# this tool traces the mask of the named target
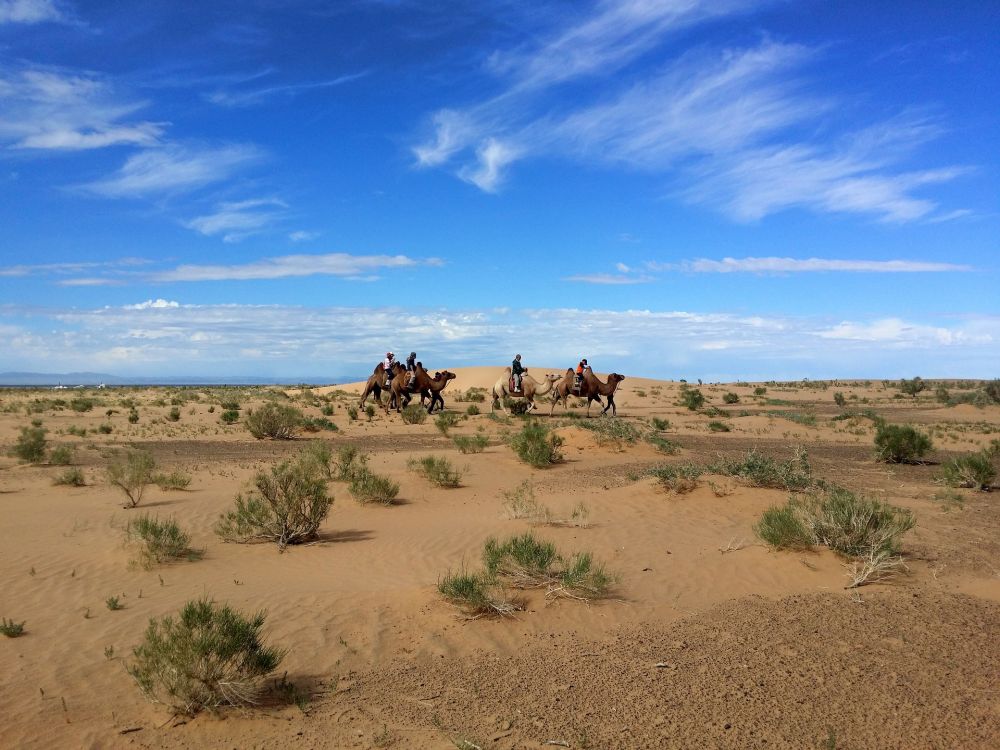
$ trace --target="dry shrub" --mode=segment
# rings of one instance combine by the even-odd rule
[[[130,451],[123,457],[119,457],[108,465],[106,469],[106,475],[109,483],[119,488],[125,494],[127,501],[125,508],[134,508],[140,503],[147,487],[153,480],[156,466],[155,461],[151,454],[145,451]]]
[[[246,427],[253,436],[258,439],[268,438],[273,439],[291,439],[304,420],[302,412],[291,406],[270,402],[259,408],[250,412],[244,420]]]

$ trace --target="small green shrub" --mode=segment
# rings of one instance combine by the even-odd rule
[[[308,432],[316,432],[323,430],[335,432],[340,430],[336,424],[324,417],[315,417],[313,418],[305,418],[302,423],[302,428]]]
[[[881,423],[877,425],[875,439],[876,459],[888,463],[905,463],[918,462],[932,447],[931,438],[909,425],[896,425]]]
[[[593,432],[599,445],[611,444],[620,446],[624,443],[635,444],[643,434],[634,424],[619,418],[604,419],[581,421],[579,426]]]
[[[57,475],[53,480],[53,485],[64,486],[68,486],[81,487],[86,485],[85,478],[82,470],[78,468],[70,468]]]
[[[244,420],[246,427],[253,436],[258,439],[268,438],[273,439],[291,439],[298,427],[302,424],[303,418],[301,411],[291,406],[270,402],[259,408],[250,412]]]
[[[403,422],[407,424],[422,424],[428,419],[428,414],[423,407],[415,403],[407,406],[401,412]]]
[[[47,430],[39,426],[20,427],[20,434],[11,451],[11,455],[24,462],[33,463],[41,463],[46,459],[47,441],[46,436]]]
[[[737,458],[722,458],[706,468],[709,472],[738,478],[750,486],[794,490],[800,490],[809,487],[813,482],[807,452],[799,447],[793,460],[779,461],[760,453],[754,448]]]
[[[374,405],[371,404],[367,404],[364,409],[366,417],[368,422],[372,421],[375,415],[376,411]]]
[[[962,456],[945,461],[941,468],[941,479],[943,483],[951,487],[963,487],[975,489],[981,491],[989,491],[996,477],[997,471],[993,464],[991,453],[986,450],[979,453]]]
[[[106,599],[105,603],[107,608],[111,611],[116,611],[124,609],[124,605],[120,602],[120,597],[116,596],[111,596]]]
[[[127,419],[130,424],[134,424],[138,423],[139,419],[139,412],[134,407],[130,409]]]
[[[604,597],[616,579],[605,570],[604,565],[594,562],[590,553],[575,553],[568,558],[558,553],[554,544],[537,539],[531,532],[510,537],[502,542],[494,538],[488,539],[484,545],[483,560],[486,576],[492,580],[502,580],[517,588],[529,588],[546,587],[546,596],[562,596],[578,599],[590,599]]]
[[[768,544],[777,549],[807,549],[814,544],[815,538],[809,526],[800,512],[798,506],[789,503],[783,506],[771,507],[764,512],[754,529],[760,538]]]
[[[545,467],[560,461],[562,457],[559,448],[562,444],[562,438],[555,434],[550,432],[548,428],[536,421],[530,421],[519,431],[510,437],[510,446],[518,457],[523,461],[537,468]]]
[[[654,417],[651,421],[652,426],[654,430],[660,431],[664,431],[670,428],[670,421],[665,419]]]
[[[331,468],[332,450],[329,444],[321,440],[313,440],[300,450],[299,455],[301,461],[314,463],[322,476],[326,479],[330,479],[334,476]]]
[[[464,571],[459,573],[449,573],[438,581],[438,591],[447,601],[462,610],[465,615],[472,618],[487,616],[506,616],[523,608],[523,603],[508,596],[495,580],[484,574],[471,574]]]
[[[106,423],[102,423],[96,428],[96,432],[103,434],[111,434],[113,431],[113,425]]]
[[[916,398],[917,394],[925,390],[927,387],[926,383],[919,377],[916,377],[911,380],[904,379],[900,381],[899,387],[901,392],[914,398]]]
[[[391,505],[399,492],[399,484],[384,475],[377,474],[364,466],[353,470],[349,482],[348,489],[352,495],[358,502],[365,503],[375,502],[385,505]]]
[[[675,455],[680,451],[680,447],[677,443],[654,434],[651,434],[646,436],[646,441],[655,447],[659,451],[668,455]]]
[[[334,413],[334,408],[331,404],[327,404],[322,407],[321,412],[322,415],[328,417],[332,416]]]
[[[348,406],[347,411],[349,421],[356,421],[358,417],[358,409],[353,406]]]
[[[994,403],[1000,403],[1000,379],[994,379],[984,384],[982,391],[988,399]]]
[[[408,461],[408,468],[424,476],[427,480],[440,487],[456,488],[460,486],[461,472],[454,468],[450,461],[446,457],[427,456],[419,459],[412,459]]]
[[[179,407],[175,406],[170,409],[166,416],[167,419],[172,422],[176,422],[180,420],[181,416],[181,412]]]
[[[92,410],[95,404],[94,400],[90,398],[81,397],[75,398],[70,401],[70,408],[74,411],[82,413]]]
[[[694,411],[700,409],[706,401],[705,397],[699,389],[686,389],[681,392],[681,405],[685,406],[690,410]]]
[[[466,414],[470,416],[480,415],[480,410],[478,406],[474,403],[469,405],[466,409]]]
[[[256,703],[262,680],[277,669],[284,656],[283,650],[265,645],[261,633],[266,618],[263,612],[247,617],[225,605],[219,606],[206,599],[186,603],[176,620],[169,615],[159,620],[151,619],[142,643],[134,649],[132,662],[125,667],[148,699],[168,705],[175,711],[192,715],[203,709],[213,709],[226,705],[243,705]]]
[[[202,557],[202,552],[191,547],[190,535],[181,529],[175,519],[162,519],[146,514],[142,514],[129,522],[125,530],[126,543],[132,546],[136,551],[138,564],[145,569],[149,569],[158,564],[182,560],[194,561]]]
[[[759,387],[755,387],[753,392],[755,396],[764,396],[767,392],[767,388],[762,386],[757,386]]]
[[[74,454],[72,446],[66,445],[61,445],[51,449],[49,456],[49,464],[56,465],[66,466],[73,464]]]
[[[722,422],[718,421],[713,421],[708,423],[708,429],[713,432],[729,432],[731,431],[730,427],[726,424]]]
[[[185,490],[190,486],[192,479],[190,475],[178,470],[168,473],[158,473],[154,475],[152,480],[162,491],[181,490]]]
[[[356,446],[352,444],[345,444],[338,447],[334,471],[335,478],[340,481],[350,481],[356,471],[366,468],[368,457]]]
[[[242,543],[261,541],[274,541],[281,550],[287,545],[303,543],[317,538],[319,527],[328,514],[334,499],[327,494],[324,472],[314,459],[301,455],[294,459],[281,462],[267,471],[257,472],[247,493],[236,495],[234,508],[221,516],[216,526],[216,533],[226,541]]]
[[[684,494],[693,490],[697,487],[697,481],[703,472],[698,465],[689,463],[668,465],[652,469],[649,473],[658,479],[665,488],[678,494]]]
[[[843,408],[846,406],[846,399],[843,393],[839,392],[834,392],[833,397],[834,401],[837,406]]]
[[[448,431],[459,423],[460,419],[459,415],[454,412],[440,412],[434,422],[437,428],[442,434],[446,436],[448,435]]]
[[[463,454],[475,454],[482,453],[489,444],[488,438],[482,434],[478,433],[472,436],[453,436],[452,440],[458,449]]]
[[[220,415],[220,421],[226,424],[232,424],[238,421],[240,416],[240,412],[236,410],[225,410]]]
[[[140,503],[146,488],[153,480],[156,464],[151,454],[145,451],[130,451],[123,457],[119,456],[106,467],[106,475],[109,483],[121,489],[127,498],[126,508],[134,508]]]
[[[511,398],[507,396],[504,396],[501,402],[504,409],[505,409],[512,415],[517,416],[521,416],[527,413],[530,405],[527,400],[520,398]]]
[[[26,621],[17,622],[13,620],[9,620],[5,617],[0,619],[0,633],[9,638],[15,638],[23,635],[25,628]]]
[[[740,398],[738,394],[731,392],[727,392],[723,397],[723,402],[726,404],[736,404],[740,402]]]
[[[65,430],[68,434],[80,437],[85,437],[87,433],[86,428],[79,427],[72,425]]]

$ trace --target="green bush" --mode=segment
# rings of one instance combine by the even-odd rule
[[[704,396],[699,389],[686,389],[681,392],[681,404],[690,410],[694,411],[700,409],[704,404],[706,400]]]
[[[139,419],[139,411],[134,407],[130,409],[127,419],[130,424],[134,424],[138,423]]]
[[[130,451],[123,457],[119,456],[106,467],[106,475],[109,483],[123,491],[127,499],[126,508],[134,508],[140,503],[146,488],[153,480],[156,464],[151,454],[145,451]]]
[[[334,407],[329,404],[325,404],[321,409],[321,414],[324,416],[329,417],[334,414]]]
[[[423,407],[415,403],[407,406],[401,412],[403,422],[407,424],[422,424],[428,419],[428,414]]]
[[[247,493],[236,495],[234,508],[221,516],[216,526],[216,533],[226,541],[242,543],[261,541],[274,541],[281,550],[287,545],[304,543],[316,539],[320,525],[329,513],[333,498],[327,494],[325,473],[314,459],[301,455],[294,459],[281,462],[267,471],[257,472]]]
[[[340,430],[336,424],[324,417],[315,417],[313,418],[305,418],[302,423],[302,428],[308,432],[316,432],[323,430],[335,432]]]
[[[526,414],[529,410],[530,405],[527,400],[520,398],[513,398],[506,396],[504,396],[501,401],[502,406],[512,415],[519,416]]]
[[[684,494],[693,490],[697,487],[697,481],[703,472],[698,465],[689,463],[668,465],[652,469],[648,473],[658,479],[665,488],[678,494]]]
[[[680,446],[676,443],[661,436],[655,434],[651,434],[646,436],[646,441],[655,447],[660,452],[670,455],[676,455],[680,450]]]
[[[240,416],[240,412],[236,410],[225,410],[220,415],[220,421],[226,424],[232,424],[238,421]]]
[[[651,421],[652,426],[654,430],[660,431],[664,431],[670,428],[670,421],[665,419],[654,417]]]
[[[39,426],[20,427],[20,434],[11,451],[11,455],[25,462],[32,463],[41,463],[45,460],[47,448],[46,429]]]
[[[740,399],[738,394],[731,392],[727,392],[723,397],[723,402],[727,404],[734,404],[739,403]]]
[[[334,469],[335,478],[340,481],[350,481],[355,472],[366,468],[368,457],[356,446],[352,444],[344,444],[339,447],[337,451],[337,457]]]
[[[148,699],[168,705],[176,712],[192,715],[203,709],[213,709],[226,705],[243,705],[256,703],[262,680],[277,669],[284,656],[283,650],[265,645],[261,632],[265,619],[263,612],[247,617],[225,605],[219,606],[206,599],[186,603],[176,620],[169,615],[159,620],[151,619],[142,643],[134,649],[132,662],[125,667]]]
[[[358,417],[358,409],[353,406],[348,406],[347,411],[349,421],[356,421]]]
[[[464,572],[458,573],[449,573],[438,582],[438,591],[446,600],[460,609],[467,617],[474,618],[486,616],[504,616],[523,609],[523,603],[508,596],[495,580],[484,574],[473,574]]]
[[[815,543],[815,537],[796,504],[789,503],[784,506],[771,507],[764,512],[754,529],[758,536],[769,545],[777,549],[807,549]]]
[[[793,460],[778,461],[759,452],[754,448],[737,458],[722,458],[706,468],[709,472],[738,478],[750,486],[794,490],[800,490],[809,487],[813,482],[807,452],[799,447]]]
[[[713,421],[708,423],[708,429],[713,432],[729,432],[731,431],[730,427],[726,424],[722,422],[718,421]]]
[[[143,514],[128,522],[125,531],[126,543],[136,547],[139,564],[148,570],[157,564],[184,559],[191,561],[201,558],[201,551],[192,549],[190,535],[183,531],[174,519],[161,519]]]
[[[179,407],[175,406],[170,409],[166,417],[169,421],[176,422],[180,420],[181,416],[181,412]]]
[[[96,403],[91,398],[79,397],[71,400],[69,405],[72,410],[81,413],[91,411]]]
[[[268,438],[273,439],[291,439],[303,420],[302,412],[294,407],[270,402],[259,408],[250,412],[244,420],[246,427],[253,436],[258,439]]]
[[[926,384],[920,377],[916,377],[911,380],[904,379],[900,381],[899,387],[901,392],[914,398],[921,392],[927,388]]]
[[[517,456],[523,461],[537,468],[546,467],[561,460],[562,456],[558,448],[562,445],[562,438],[550,432],[548,428],[536,421],[530,421],[518,432],[511,436],[510,445]]]
[[[834,392],[833,397],[834,401],[837,406],[842,408],[846,406],[846,399],[843,393],[839,392]]]
[[[755,396],[764,396],[767,392],[767,388],[762,386],[757,386],[759,387],[755,387],[753,392]]]
[[[997,473],[992,461],[992,454],[986,450],[978,453],[962,456],[945,461],[942,465],[941,480],[947,485],[953,487],[964,487],[984,491],[989,491]]]
[[[97,426],[96,432],[103,434],[111,434],[113,431],[113,426],[107,423],[103,423]]]
[[[399,492],[399,484],[393,481],[389,477],[375,473],[365,466],[353,470],[349,482],[348,488],[353,497],[359,502],[364,503],[376,502],[385,505],[391,505]]]
[[[595,563],[590,553],[575,553],[568,558],[560,554],[551,542],[539,540],[530,533],[513,536],[501,542],[494,538],[488,539],[484,546],[483,559],[486,580],[501,580],[516,588],[529,588],[546,587],[546,596],[562,596],[578,599],[593,599],[605,596],[615,581],[614,577],[607,572],[602,564]]]
[[[0,633],[9,638],[15,638],[23,635],[26,621],[17,622],[13,620],[9,620],[5,617],[0,619]]]
[[[607,444],[620,445],[624,443],[635,444],[643,434],[634,424],[619,418],[603,419],[581,421],[579,426],[594,433],[598,444],[603,446]]]
[[[179,490],[184,490],[188,488],[192,480],[191,476],[179,470],[175,470],[170,473],[158,473],[153,476],[152,480],[162,491]]]
[[[1000,403],[1000,379],[995,379],[988,382],[983,386],[983,392],[989,400],[995,403]]]
[[[450,461],[446,457],[428,456],[418,459],[409,459],[408,468],[422,475],[429,481],[438,486],[451,488],[460,487],[461,472],[454,468]]]
[[[876,459],[888,463],[905,463],[918,462],[932,447],[931,438],[909,425],[896,425],[881,423],[877,425],[875,439]]]
[[[462,454],[475,454],[482,453],[489,444],[488,438],[482,434],[478,433],[472,436],[453,436],[453,442]]]
[[[80,468],[71,468],[64,471],[53,479],[53,484],[59,486],[68,486],[81,487],[86,485],[84,474]]]
[[[321,440],[312,440],[299,451],[300,460],[314,463],[324,479],[332,479],[333,473],[331,468],[332,450],[329,444]]]
[[[437,428],[442,434],[446,436],[448,435],[448,431],[459,423],[460,419],[459,414],[452,412],[440,412],[434,422]]]
[[[472,416],[479,415],[480,411],[479,407],[475,404],[470,404],[466,409],[466,415]]]
[[[73,464],[74,454],[73,447],[68,445],[61,445],[51,449],[49,456],[49,463],[53,465],[59,465],[65,466]]]

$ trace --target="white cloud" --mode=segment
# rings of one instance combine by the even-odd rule
[[[293,242],[305,242],[314,240],[321,236],[319,232],[308,231],[304,230],[299,230],[292,232],[288,235],[288,239]]]
[[[330,275],[359,280],[370,280],[371,271],[441,264],[437,259],[419,260],[403,255],[353,255],[344,253],[309,255],[303,254],[272,257],[245,264],[231,265],[206,265],[186,264],[173,269],[151,273],[148,278],[155,282],[177,282],[270,279],[319,275]]]
[[[829,124],[850,121],[820,117],[844,103],[811,94],[801,71],[821,56],[818,51],[796,44],[766,41],[747,49],[706,49],[677,54],[665,66],[613,75],[654,50],[661,53],[674,30],[744,10],[762,3],[636,0],[598,3],[589,15],[518,49],[494,53],[489,67],[501,84],[500,92],[462,108],[446,107],[432,115],[433,135],[412,149],[420,167],[452,166],[457,176],[487,192],[495,192],[514,160],[559,156],[590,165],[622,166],[661,175],[672,184],[675,196],[716,207],[739,221],[753,221],[793,207],[819,212],[868,214],[885,221],[906,222],[936,215],[937,201],[918,193],[930,186],[955,179],[967,170],[957,167],[903,169],[899,167],[916,147],[939,135],[939,128],[913,115],[903,115],[854,130],[831,131]],[[809,142],[808,132],[823,132],[828,143]],[[563,96],[563,88],[577,83],[573,96]]]
[[[756,257],[736,258],[726,257],[720,260],[698,259],[673,263],[648,262],[646,267],[653,271],[681,271],[697,273],[781,273],[826,272],[894,273],[939,272],[965,272],[974,270],[970,265],[921,261],[899,260],[825,259],[818,258],[798,259],[786,257]]]
[[[0,24],[7,23],[16,23],[31,24],[49,21],[63,21],[67,19],[56,3],[51,0],[0,0]]]
[[[127,371],[138,374],[232,374],[260,372],[262,367],[289,375],[365,373],[387,348],[415,350],[433,367],[504,363],[503,352],[521,351],[531,366],[566,367],[586,355],[599,370],[666,378],[712,377],[712,372],[783,379],[798,377],[894,377],[907,376],[991,377],[1000,366],[1000,317],[979,315],[940,320],[860,319],[839,322],[813,318],[670,311],[582,309],[471,309],[368,307],[310,307],[275,305],[181,305],[168,300],[151,300],[135,305],[94,309],[48,310],[31,307],[29,318],[38,330],[28,329],[16,309],[0,307],[0,330],[11,332],[0,355],[0,369],[33,369],[55,371],[82,369]]]
[[[175,301],[169,301],[158,297],[156,300],[150,299],[143,302],[131,305],[125,305],[123,309],[132,310],[165,309],[172,309],[180,307],[179,303]]]
[[[224,202],[218,205],[214,213],[194,218],[183,225],[207,236],[223,235],[224,242],[236,242],[269,226],[281,217],[283,209],[288,208],[285,202],[275,198],[267,198],[232,202]]]
[[[256,147],[249,145],[231,144],[214,147],[204,146],[192,147],[173,144],[162,148],[142,151],[129,157],[117,173],[105,179],[82,185],[82,189],[102,196],[124,198],[145,197],[157,194],[190,191],[228,178],[238,170],[261,159],[263,154]]]
[[[360,79],[369,74],[365,71],[360,73],[348,74],[321,81],[308,82],[270,86],[253,89],[233,90],[217,90],[206,96],[207,100],[214,104],[227,107],[245,107],[257,105],[277,97],[290,97],[307,91],[320,90],[338,86]]]
[[[581,275],[577,275],[566,277],[566,281],[594,284],[603,285],[627,285],[653,282],[653,278],[646,275],[635,275],[599,273],[597,274]]]
[[[0,116],[0,143],[16,149],[69,151],[94,149],[117,145],[153,146],[157,143],[164,130],[165,124],[141,120],[130,121],[137,111],[145,107],[145,102],[125,100],[106,80],[92,73],[72,73],[56,69],[30,67],[12,71],[0,72],[0,96],[5,101]]]

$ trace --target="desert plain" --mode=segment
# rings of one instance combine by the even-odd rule
[[[697,384],[626,377],[616,395],[617,417],[571,402],[569,409],[540,400],[537,420],[560,436],[562,460],[538,470],[519,460],[507,442],[527,418],[490,413],[489,399],[475,402],[502,372],[501,368],[454,368],[457,378],[442,392],[455,423],[445,434],[433,420],[408,425],[395,412],[351,415],[363,383],[311,388],[218,388],[5,389],[0,394],[0,530],[0,617],[26,624],[21,637],[0,639],[0,747],[257,748],[994,748],[1000,746],[1000,504],[997,493],[942,485],[941,466],[950,459],[987,448],[1000,436],[1000,404],[947,403],[931,387],[911,398],[892,381]],[[202,596],[247,612],[266,610],[267,641],[288,651],[255,706],[181,716],[146,700],[125,668],[148,623]],[[772,550],[754,531],[763,511],[785,503],[792,493],[705,470],[679,492],[650,472],[669,465],[708,465],[752,451],[781,462],[806,456],[812,477],[911,511],[917,522],[900,543],[905,565],[890,578],[849,589],[851,561],[826,548]],[[315,540],[306,545],[226,544],[214,526],[255,473],[295,454],[312,440],[366,451],[371,468],[400,484],[392,505],[357,503],[343,482],[329,481],[334,503]],[[478,567],[484,541],[530,531],[567,552],[591,552],[616,578],[607,595],[590,601],[523,591],[524,609],[503,617],[469,617],[439,595],[438,584],[448,573]],[[125,526],[139,512],[174,518],[190,535],[201,557],[143,568],[125,538]],[[191,477],[186,489],[149,488],[137,508],[124,509],[122,493],[106,481],[105,466],[123,449],[148,450],[160,471]],[[297,407],[308,417],[334,423],[286,440],[257,440],[244,428],[245,415],[269,400]],[[924,462],[892,464],[875,460],[873,417],[920,428],[934,443]],[[7,454],[33,418],[47,431],[48,448],[71,447],[71,467],[22,462]],[[437,487],[408,465],[429,455],[446,457],[460,473],[459,487]],[[510,502],[521,487],[548,516],[512,517]],[[480,453],[460,454],[453,437],[480,435],[489,443]],[[697,388],[707,399],[698,410],[683,406],[681,392]],[[82,471],[84,486],[53,484],[68,467]],[[230,425],[219,421],[226,402],[239,402],[240,417]],[[947,384],[954,395],[977,386],[971,382]],[[76,412],[72,400],[90,400],[91,408]]]

